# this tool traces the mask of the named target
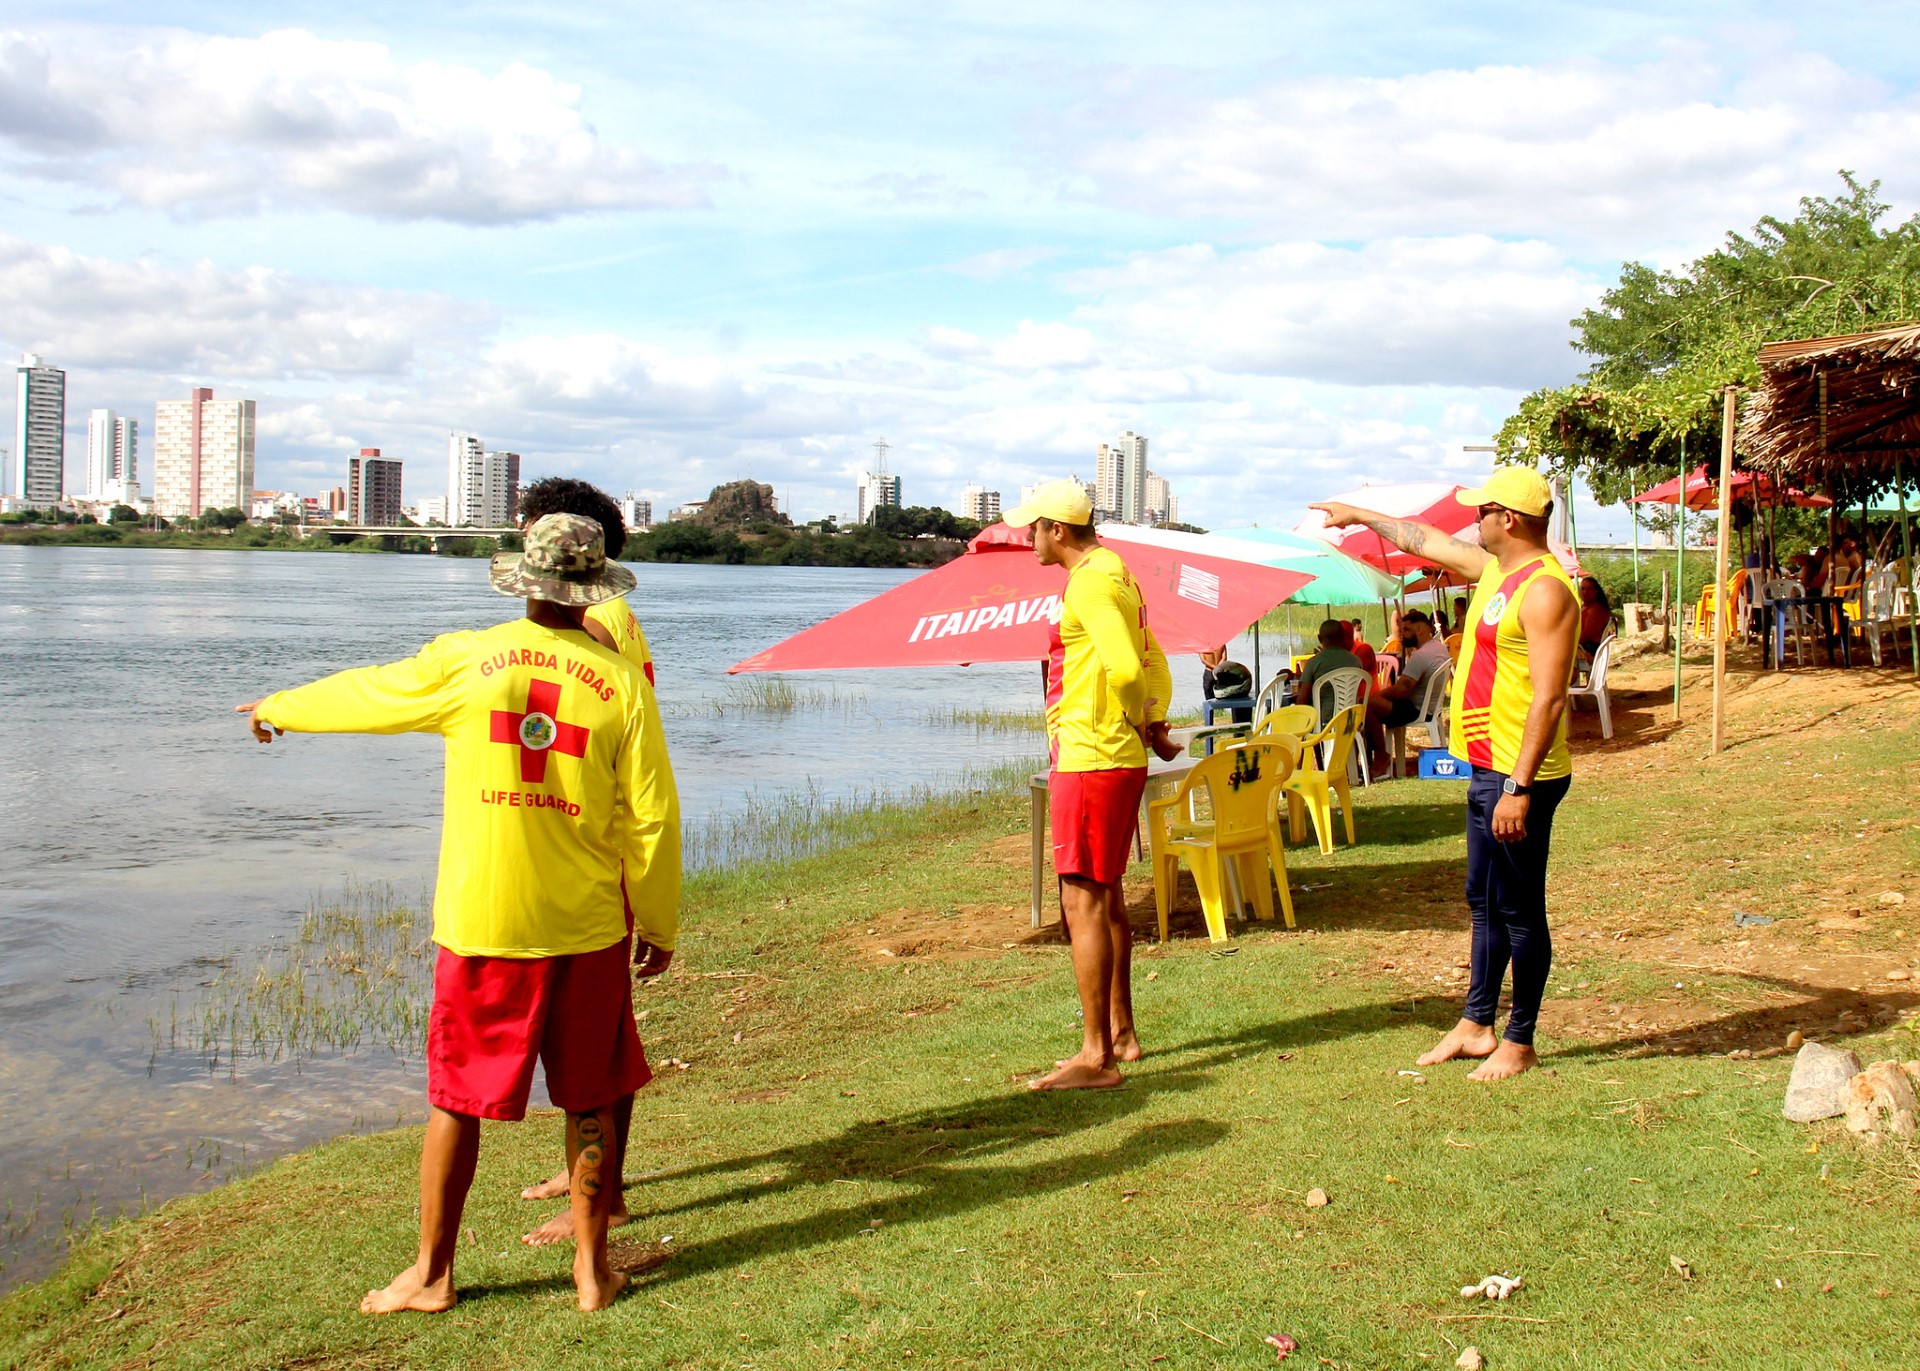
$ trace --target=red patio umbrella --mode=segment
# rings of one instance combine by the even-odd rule
[[[1832,501],[1826,497],[1779,485],[1767,473],[1734,472],[1730,485],[1734,500],[1772,504],[1784,502],[1808,508],[1831,507]],[[1688,474],[1685,484],[1685,503],[1689,509],[1704,510],[1718,507],[1717,482],[1710,476],[1707,466],[1703,465]],[[1634,503],[1677,504],[1681,502],[1681,480],[1675,476],[1632,497]]]
[[[730,666],[729,673],[819,669],[955,665],[1044,659],[1048,654],[1067,573],[1035,561],[1028,532],[996,523],[972,541],[966,554]],[[1150,627],[1168,654],[1200,652],[1228,641],[1313,579],[1309,574],[1134,543],[1113,544],[1142,589]]]
[[[1345,503],[1394,517],[1427,523],[1451,535],[1473,527],[1478,516],[1474,507],[1460,504],[1454,497],[1463,486],[1440,482],[1417,482],[1366,486],[1330,497],[1330,501]],[[1345,553],[1398,577],[1424,569],[1421,560],[1388,543],[1372,530],[1358,525],[1336,530],[1327,526],[1322,512],[1314,510],[1293,529],[1296,533],[1323,539]]]

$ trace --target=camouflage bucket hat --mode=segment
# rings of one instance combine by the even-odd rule
[[[563,513],[542,517],[525,531],[523,553],[499,553],[492,558],[490,576],[492,587],[502,595],[550,601],[573,606],[585,606],[615,598],[631,590],[637,582],[629,570],[605,558],[603,529],[594,519]]]

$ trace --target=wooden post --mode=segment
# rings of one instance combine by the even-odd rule
[[[1908,620],[1910,647],[1910,658],[1914,675],[1920,678],[1920,637],[1916,637],[1916,598],[1913,575],[1912,547],[1907,506],[1906,486],[1902,460],[1896,456],[1895,466],[1896,482],[1896,497],[1899,501],[1901,513],[1901,530],[1904,570],[1907,582]]]
[[[1684,563],[1688,469],[1684,434],[1680,440],[1680,478],[1677,517],[1674,614],[1674,679],[1672,709],[1673,720],[1678,722],[1681,717],[1683,631],[1679,621],[1687,602]]]
[[[1727,386],[1724,393],[1716,551],[1715,613],[1713,618],[1714,658],[1711,753],[1717,755],[1724,745],[1725,681],[1727,642],[1726,622],[1731,609],[1726,603],[1730,534],[1732,460],[1734,451],[1736,412],[1736,387]]]

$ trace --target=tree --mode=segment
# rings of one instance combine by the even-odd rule
[[[1574,384],[1529,394],[1497,435],[1499,460],[1539,463],[1558,475],[1582,475],[1601,504],[1616,502],[1641,485],[1648,465],[1671,473],[1683,448],[1690,461],[1717,453],[1723,391],[1727,385],[1750,386],[1759,379],[1757,355],[1764,342],[1860,331],[1920,314],[1920,215],[1883,230],[1878,224],[1890,207],[1877,199],[1880,182],[1864,184],[1844,170],[1845,196],[1802,198],[1797,218],[1764,217],[1748,236],[1729,231],[1724,246],[1673,272],[1629,262],[1599,305],[1572,320],[1576,349],[1593,360]]]
[[[141,517],[137,510],[123,503],[117,503],[112,505],[108,513],[107,522],[115,525],[124,523],[135,524],[141,522]]]

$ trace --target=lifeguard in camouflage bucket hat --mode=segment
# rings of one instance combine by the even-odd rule
[[[263,744],[284,732],[438,733],[444,740],[443,833],[432,917],[436,957],[426,1059],[429,1116],[420,1169],[420,1237],[414,1263],[359,1303],[363,1313],[442,1312],[457,1303],[454,1263],[483,1120],[524,1117],[536,1061],[545,1069],[548,1098],[567,1114],[569,1235],[576,1239],[572,1274],[581,1310],[605,1308],[628,1279],[610,1266],[607,1243],[612,1194],[620,1182],[615,1110],[651,1077],[636,1027],[629,976],[652,976],[668,968],[677,936],[681,867],[679,806],[656,702],[645,675],[586,631],[588,608],[631,589],[634,577],[606,559],[601,526],[591,518],[555,513],[527,529],[527,551],[494,560],[492,588],[524,599],[524,616],[488,629],[441,634],[409,659],[349,670],[236,707]]]
[[[577,515],[555,514],[541,518],[525,531],[523,553],[497,553],[491,561],[490,576],[492,588],[501,594],[574,606],[587,606],[621,596],[634,588],[637,580],[631,571],[606,559],[603,532],[597,521]]]

